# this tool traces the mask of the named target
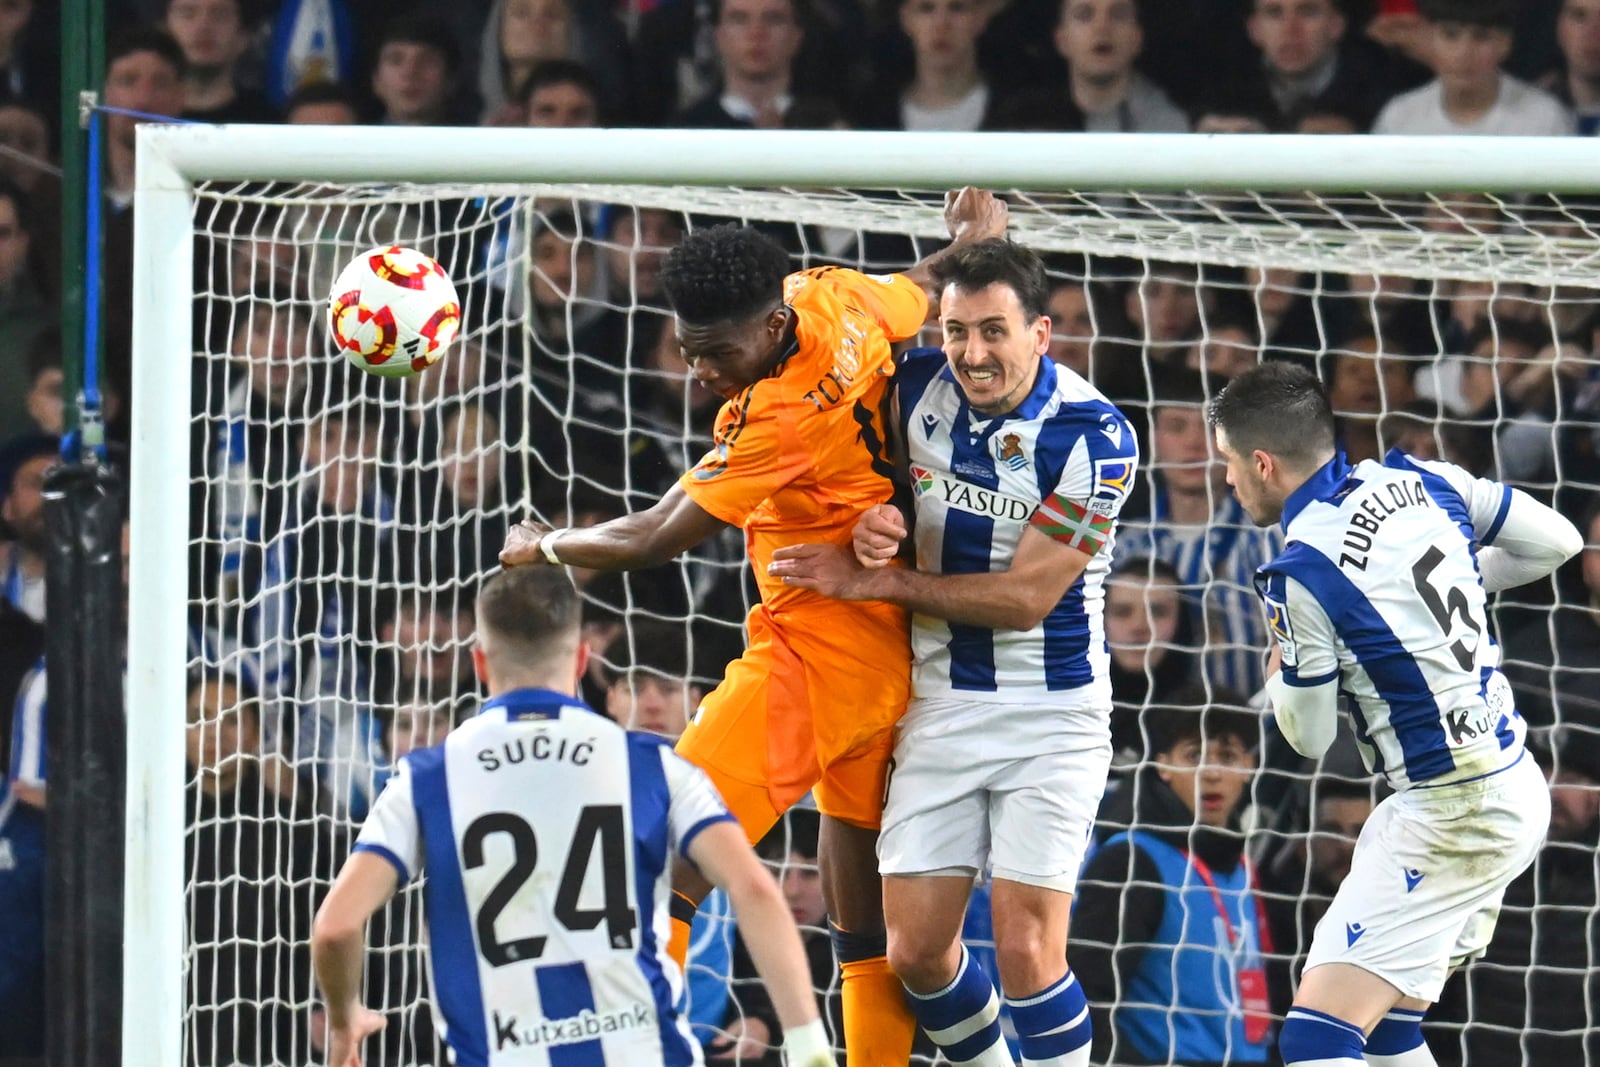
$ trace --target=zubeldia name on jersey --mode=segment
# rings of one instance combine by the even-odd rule
[[[1366,499],[1359,502],[1343,533],[1339,565],[1366,571],[1374,539],[1388,518],[1404,509],[1416,506],[1428,506],[1431,502],[1420,478],[1383,484]],[[1358,484],[1352,491],[1360,491]]]

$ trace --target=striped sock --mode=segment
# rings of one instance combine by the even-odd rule
[[[1087,1001],[1079,983],[1069,968],[1063,977],[1043,991],[1031,997],[1006,1000],[1019,1040],[1024,1067],[1088,1067],[1092,1035],[1092,1029]]]
[[[1365,1050],[1366,1063],[1371,1067],[1437,1067],[1437,1063],[1425,1042],[1421,1030],[1424,1012],[1395,1008],[1386,1014],[1367,1039]]]
[[[999,1001],[991,981],[963,944],[956,976],[944,989],[926,995],[907,990],[913,1014],[928,1036],[942,1051],[951,1064],[975,1067],[1015,1067],[998,1021]]]
[[[1279,1053],[1286,1067],[1365,1067],[1366,1062],[1363,1058],[1364,1035],[1358,1027],[1321,1012],[1297,1007],[1291,1009],[1279,1034]]]

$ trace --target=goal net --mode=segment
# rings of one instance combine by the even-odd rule
[[[905,267],[944,237],[938,193],[889,188],[393,181],[325,181],[311,162],[300,181],[282,167],[183,181],[181,208],[161,208],[193,244],[193,299],[147,315],[136,349],[134,619],[183,617],[185,681],[167,663],[153,689],[188,708],[182,814],[156,771],[174,767],[177,731],[167,712],[133,701],[132,815],[150,848],[130,858],[130,931],[162,908],[142,886],[177,888],[162,849],[181,843],[183,913],[151,928],[183,936],[176,992],[185,1063],[304,1063],[322,1041],[308,951],[312,915],[395,762],[477,709],[469,656],[473,599],[510,526],[529,515],[559,525],[594,523],[650,504],[705,451],[719,401],[687,378],[659,288],[661,258],[685,232],[725,219],[758,225],[789,249],[796,270],[831,263],[879,273]],[[1232,502],[1208,443],[1202,405],[1230,376],[1266,357],[1304,361],[1327,382],[1352,460],[1399,448],[1523,486],[1579,519],[1600,487],[1600,376],[1596,254],[1600,202],[1542,192],[1355,194],[1116,189],[1009,189],[1013,237],[1046,255],[1054,360],[1095,381],[1140,429],[1143,466],[1123,518],[1106,608],[1116,690],[1115,765],[1099,841],[1108,858],[1120,834],[1152,835],[1203,855],[1249,859],[1260,904],[1227,939],[1200,938],[1215,986],[1184,1007],[1155,1002],[1139,969],[1160,958],[1170,987],[1190,971],[1158,934],[1166,888],[1125,864],[1091,863],[1079,900],[1112,900],[1120,929],[1075,928],[1070,951],[1118,1060],[1184,1063],[1217,1034],[1228,1057],[1271,1037],[1238,993],[1237,973],[1262,968],[1271,1014],[1282,1017],[1307,946],[1376,793],[1348,736],[1316,767],[1292,757],[1248,711],[1249,754],[1199,805],[1239,804],[1220,830],[1197,828],[1167,783],[1183,719],[1223,724],[1259,690],[1267,631],[1252,588],[1252,571],[1282,545],[1279,531],[1256,529]],[[667,565],[628,576],[577,573],[594,660],[582,684],[592,704],[639,728],[675,733],[739,648],[751,595],[740,532],[731,530]],[[1429,1026],[1442,1062],[1499,1063],[1538,1049],[1581,1051],[1591,1019],[1583,989],[1594,913],[1592,821],[1566,825],[1511,896],[1491,957],[1454,982]],[[1497,597],[1491,619],[1532,734],[1587,813],[1600,671],[1571,636],[1600,583],[1573,573]],[[461,337],[437,367],[404,382],[374,378],[347,364],[328,340],[323,306],[333,277],[355,253],[382,243],[416,247],[444,263],[463,299]],[[420,896],[410,886],[373,923],[366,1001],[389,1019],[367,1053],[374,1064],[440,1064],[419,948]],[[704,911],[688,983],[698,1033],[756,1063],[771,1012],[721,907]],[[765,851],[818,945],[826,944],[809,822],[782,823]],[[139,264],[176,286],[188,250],[143,220]],[[994,964],[982,889],[966,929],[978,957]],[[157,438],[188,458],[180,471],[151,475]],[[837,985],[820,947],[817,996],[836,1005]],[[171,346],[179,329],[193,351],[188,389]]]

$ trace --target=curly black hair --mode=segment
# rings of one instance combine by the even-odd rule
[[[709,325],[746,320],[772,308],[781,298],[784,279],[791,270],[788,255],[777,243],[754,229],[727,224],[692,232],[668,254],[660,276],[668,302],[681,321],[695,325]]]

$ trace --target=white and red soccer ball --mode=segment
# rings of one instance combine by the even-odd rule
[[[453,284],[443,268],[427,254],[393,244],[371,249],[355,257],[338,276],[329,296],[328,319],[333,340],[349,361],[366,372],[385,377],[407,377],[424,371],[441,357],[461,325],[461,306]]]

